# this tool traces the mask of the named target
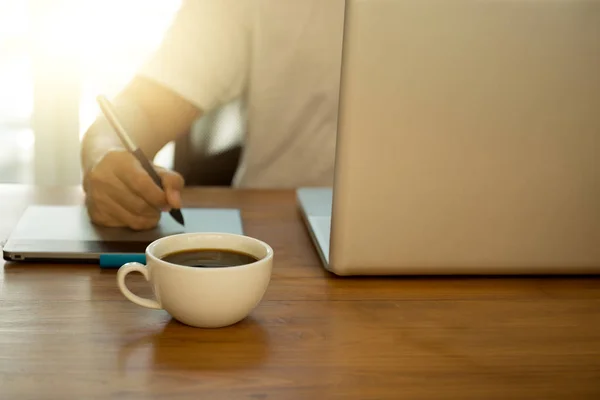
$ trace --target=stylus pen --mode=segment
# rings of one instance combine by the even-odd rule
[[[160,176],[157,173],[148,159],[137,145],[133,141],[119,121],[112,105],[104,96],[97,96],[97,101],[103,113],[127,150],[135,156],[141,164],[144,169],[159,187],[164,190]],[[171,209],[170,214],[174,219],[182,225],[184,225],[184,219],[180,209]]]

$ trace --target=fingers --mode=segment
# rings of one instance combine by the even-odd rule
[[[181,203],[181,197],[180,192],[169,189],[166,193],[169,206],[172,208],[178,209],[182,208]]]
[[[125,224],[115,219],[110,215],[105,207],[98,207],[96,200],[92,198],[89,194],[86,194],[85,203],[86,201],[86,208],[89,216],[92,222],[98,225],[109,227],[121,227]]]
[[[89,215],[93,222],[101,225],[115,227],[127,227],[137,230],[149,229],[156,226],[160,218],[160,209],[169,207],[166,193],[159,188],[131,154],[123,151],[115,151],[109,153],[84,176],[84,187]],[[181,183],[176,176],[168,178],[172,175],[178,175],[164,170],[162,174],[169,176],[165,179],[168,187],[178,187]]]
[[[105,155],[102,159],[85,177],[84,182],[95,192],[101,192],[109,194],[112,197],[120,204],[131,211],[137,213],[150,212],[163,206],[166,205],[166,196],[155,184],[149,188],[159,192],[154,205],[146,195],[149,190],[144,191],[140,189],[140,185],[135,183],[141,180],[148,179],[152,182],[148,174],[143,169],[138,168],[139,164],[135,158],[129,153],[125,151],[111,151]],[[141,186],[143,189],[143,181]]]
[[[182,207],[181,202],[181,195],[180,193],[183,188],[185,184],[183,177],[179,174],[173,171],[161,168],[160,167],[157,171],[162,180],[163,187],[165,192],[168,205],[172,208],[176,208],[178,209]]]
[[[162,180],[163,187],[166,189],[170,189],[174,191],[180,192],[183,188],[185,183],[183,177],[177,172],[159,167],[157,167],[157,171]]]
[[[158,223],[160,219],[160,212],[140,214],[133,213],[128,210],[112,197],[106,194],[98,194],[93,197],[88,195],[86,198],[86,204],[91,221],[99,225],[110,227],[126,227],[135,230],[145,230],[154,228]]]
[[[155,168],[161,179],[164,190],[157,185],[132,154],[125,151],[116,150],[107,153],[84,177],[84,187],[88,212],[93,222],[101,225],[115,227],[128,227],[136,230],[149,229],[155,227],[160,219],[160,210],[168,210],[172,208],[181,208],[181,197],[180,193],[185,183],[181,174],[159,167]]]
[[[120,205],[131,214],[138,214],[144,216],[154,217],[161,212],[159,210],[156,206],[149,204],[146,200],[135,193],[131,193],[131,190],[120,180],[116,180],[114,184],[114,190],[107,191],[107,195]],[[123,195],[123,193],[130,193],[130,195]]]
[[[145,170],[138,163],[133,170],[127,171],[123,170],[119,175],[120,180],[132,190],[139,197],[155,208],[167,211],[171,208],[181,208],[181,198],[180,193],[183,188],[185,183],[183,177],[176,172],[160,167],[155,167],[156,172],[161,178],[163,189],[159,187]]]
[[[115,172],[118,177],[129,189],[132,192],[142,199],[155,209],[164,209],[168,206],[166,194],[154,181],[151,177],[142,167],[132,154],[128,154],[131,158],[129,161],[129,168],[124,168],[116,170]]]

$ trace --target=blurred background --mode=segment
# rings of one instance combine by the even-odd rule
[[[180,6],[179,0],[0,0],[0,183],[24,183],[46,185],[68,185],[80,183],[79,144],[80,138],[99,112],[94,100],[100,92],[112,97],[127,82],[140,64],[160,43],[162,36]],[[163,148],[155,161],[159,164],[170,167],[173,161],[173,145]]]

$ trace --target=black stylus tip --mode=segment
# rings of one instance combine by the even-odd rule
[[[170,215],[179,223],[184,226],[185,225],[183,216],[180,210],[178,209],[173,209],[170,211]]]

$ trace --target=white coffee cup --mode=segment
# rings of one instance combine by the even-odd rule
[[[261,301],[270,281],[274,253],[270,246],[257,239],[241,235],[222,233],[185,233],[163,237],[151,243],[146,249],[146,265],[134,262],[128,263],[119,268],[117,275],[118,286],[125,297],[138,305],[153,309],[164,309],[174,318],[187,325],[204,328],[217,328],[234,324],[245,318]],[[223,267],[193,267],[175,264],[160,259],[165,256],[174,252],[193,249],[212,249],[237,251],[255,257],[258,261],[243,265]],[[132,293],[125,284],[126,275],[134,271],[140,272],[151,285],[156,300],[143,298]]]

